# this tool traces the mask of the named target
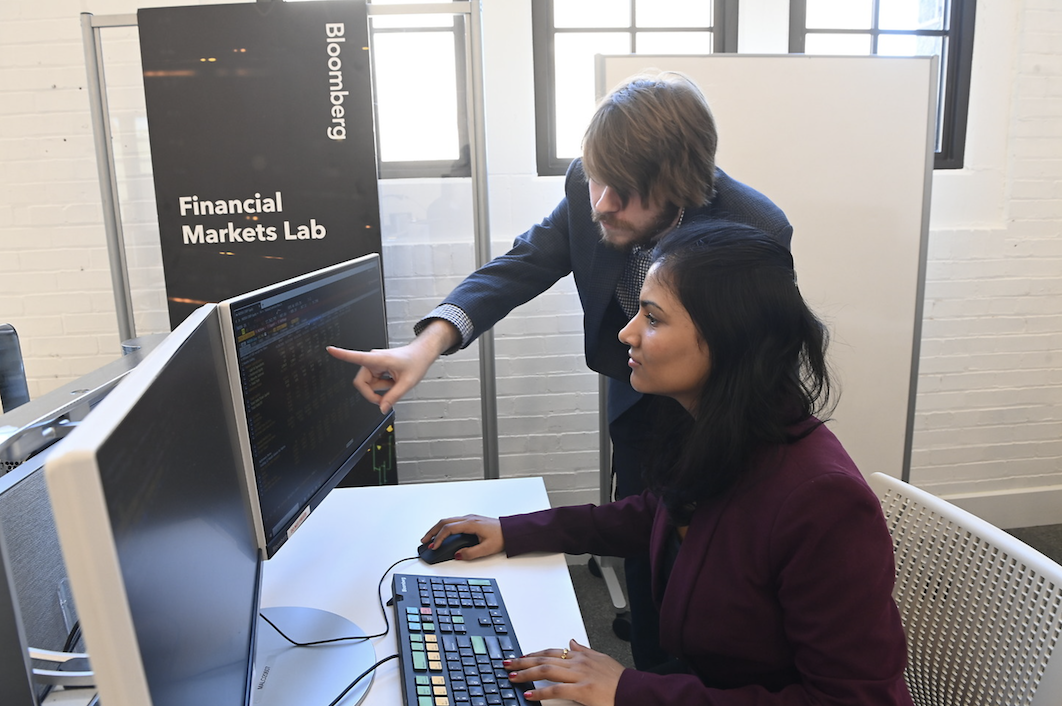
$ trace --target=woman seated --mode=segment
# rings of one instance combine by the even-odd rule
[[[453,533],[476,533],[481,543],[461,551],[458,558],[468,560],[504,551],[510,556],[539,551],[650,557],[660,618],[660,642],[674,660],[655,673],[626,669],[613,659],[572,641],[567,648],[546,650],[509,661],[512,683],[528,683],[528,700],[564,698],[588,705],[717,704],[912,704],[903,676],[907,645],[892,594],[894,579],[893,549],[878,500],[836,437],[821,422],[830,400],[825,328],[807,307],[797,287],[791,253],[757,230],[739,225],[693,223],[663,242],[641,290],[640,311],[618,335],[629,348],[632,387],[641,392],[665,396],[657,415],[659,444],[644,493],[608,505],[567,507],[496,519],[473,516],[441,520],[423,538],[434,543]]]

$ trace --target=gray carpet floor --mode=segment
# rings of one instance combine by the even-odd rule
[[[629,643],[617,637],[613,629],[613,622],[617,616],[604,580],[593,575],[586,564],[568,565],[573,584],[591,647],[612,657],[627,667],[634,667]],[[622,572],[619,572],[619,580],[623,583]]]

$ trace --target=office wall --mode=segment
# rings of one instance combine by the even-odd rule
[[[1010,526],[1062,522],[1062,144],[1062,7],[1054,0],[979,0],[967,168],[934,176],[926,299],[912,470],[913,481]],[[103,235],[77,13],[116,14],[171,3],[124,0],[10,0],[0,3],[0,317],[19,328],[33,397],[117,357],[118,343]],[[596,381],[582,363],[581,317],[569,278],[538,300],[520,309],[497,328],[500,445],[503,476],[544,474],[554,504],[596,499]],[[491,219],[495,252],[502,252],[516,234],[548,212],[562,193],[559,179],[534,177],[530,0],[484,0]],[[381,183],[382,228],[393,342],[408,341],[410,324],[473,267],[468,182],[409,181]],[[477,353],[470,349],[438,365],[400,408],[399,455],[403,480],[465,479],[481,476]],[[131,107],[117,125],[123,135],[120,156],[139,333],[165,329],[160,271],[156,265],[147,149]],[[135,36],[116,29],[107,80],[135,86],[135,74],[116,60],[135,49]],[[124,87],[111,97],[115,108],[136,104],[137,90]]]
[[[1062,60],[1062,6],[1053,0],[980,0],[978,9],[966,168],[958,172],[937,173],[934,184],[912,480],[1008,527],[1062,522]]]

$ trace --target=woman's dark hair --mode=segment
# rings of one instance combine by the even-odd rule
[[[758,229],[733,223],[713,221],[689,223],[662,241],[656,251],[656,267],[650,274],[674,293],[685,308],[707,346],[711,367],[692,416],[673,413],[677,405],[661,405],[669,431],[664,436],[667,449],[650,471],[649,486],[660,496],[677,524],[686,524],[696,501],[721,495],[744,476],[757,452],[807,436],[817,426],[811,418],[829,410],[830,384],[826,358],[828,331],[806,305],[797,285],[791,252]]]

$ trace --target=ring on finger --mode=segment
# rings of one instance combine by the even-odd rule
[[[563,660],[568,658],[569,650],[568,648],[564,648],[560,657]]]

